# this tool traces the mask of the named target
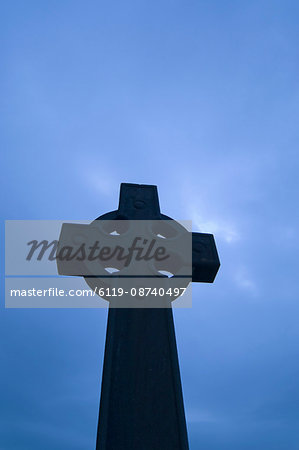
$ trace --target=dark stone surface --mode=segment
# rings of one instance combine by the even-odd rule
[[[155,309],[124,309],[110,308],[108,319],[98,430],[96,450],[188,450],[188,442],[179,368],[172,311],[171,307]],[[160,213],[159,201],[156,186],[128,184],[121,184],[119,209],[98,218],[102,220],[125,219],[143,220],[148,219],[171,219]],[[192,238],[194,246],[193,253],[193,281],[212,282],[220,265],[213,236],[208,234],[193,233]]]
[[[161,300],[164,308],[153,308],[114,308],[110,301],[107,329],[96,450],[188,450],[188,441],[173,319],[170,297],[165,296]],[[126,220],[155,220],[155,233],[170,239],[175,235],[173,230],[174,225],[183,228],[183,234],[189,238],[189,232],[166,215],[161,214],[156,186],[129,184],[121,184],[119,205],[118,209],[101,216],[95,220],[116,221],[120,232],[126,229]],[[213,235],[202,233],[192,233],[192,281],[213,282],[220,265]],[[59,273],[69,275],[84,275],[79,266],[65,266],[63,262],[57,261]],[[92,289],[95,283],[103,283],[99,276],[85,273],[85,279]],[[71,240],[71,228],[65,226],[62,235]],[[154,277],[169,279],[160,273],[156,267],[157,273]],[[176,282],[179,277],[168,280]],[[189,284],[191,272],[186,282]],[[133,274],[133,283],[136,278]],[[176,250],[178,245],[175,240]]]

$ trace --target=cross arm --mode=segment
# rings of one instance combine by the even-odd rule
[[[202,233],[198,233],[192,232],[192,282],[205,282],[212,283],[214,280],[220,266],[220,263],[213,234]]]

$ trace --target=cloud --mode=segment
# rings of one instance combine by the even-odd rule
[[[238,231],[235,226],[231,223],[226,222],[224,219],[218,218],[211,219],[207,220],[206,218],[207,214],[199,214],[197,208],[190,202],[185,206],[186,212],[191,219],[193,224],[194,230],[195,231],[197,230],[204,233],[211,233],[215,235],[217,239],[221,239],[228,243],[234,243],[240,239],[240,235]]]
[[[258,291],[256,283],[252,280],[252,279],[247,268],[243,266],[238,268],[235,271],[235,275],[234,277],[236,285],[240,288],[248,291],[254,295],[257,295]]]
[[[117,196],[116,191],[119,187],[119,183],[116,175],[114,170],[102,161],[97,157],[93,157],[84,155],[86,156],[79,156],[76,161],[76,170],[78,174],[85,186],[91,190],[93,196],[98,194],[102,196],[110,197]]]
[[[197,409],[191,409],[193,408],[186,410],[186,414],[187,422],[190,423],[213,423],[218,422],[218,420],[211,412],[203,410]]]
[[[99,175],[98,171],[93,168],[88,168],[84,173],[84,178],[88,185],[95,191],[103,195],[105,195],[110,196],[116,184],[112,177],[107,175],[108,174],[101,174]]]

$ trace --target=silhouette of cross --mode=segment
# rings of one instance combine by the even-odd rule
[[[104,358],[96,450],[188,450],[188,441],[178,359],[172,311],[172,307],[152,308],[121,308],[109,307],[105,352]],[[119,206],[117,210],[100,216],[97,220],[173,220],[160,212],[157,186],[121,183]],[[213,283],[220,264],[213,235],[204,233],[192,233],[192,281]],[[58,259],[58,272],[63,275],[80,275],[80,266],[71,274]],[[91,282],[87,275],[86,282]]]

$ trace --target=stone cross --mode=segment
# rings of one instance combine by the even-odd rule
[[[172,307],[152,308],[115,308],[109,307],[103,370],[96,450],[188,450],[188,441],[179,367],[172,311]],[[119,206],[117,210],[100,216],[97,220],[173,220],[169,217],[161,214],[156,186],[121,183]],[[204,233],[192,233],[192,282],[213,282],[220,265],[213,235]],[[57,261],[59,274],[66,274],[61,265]]]

